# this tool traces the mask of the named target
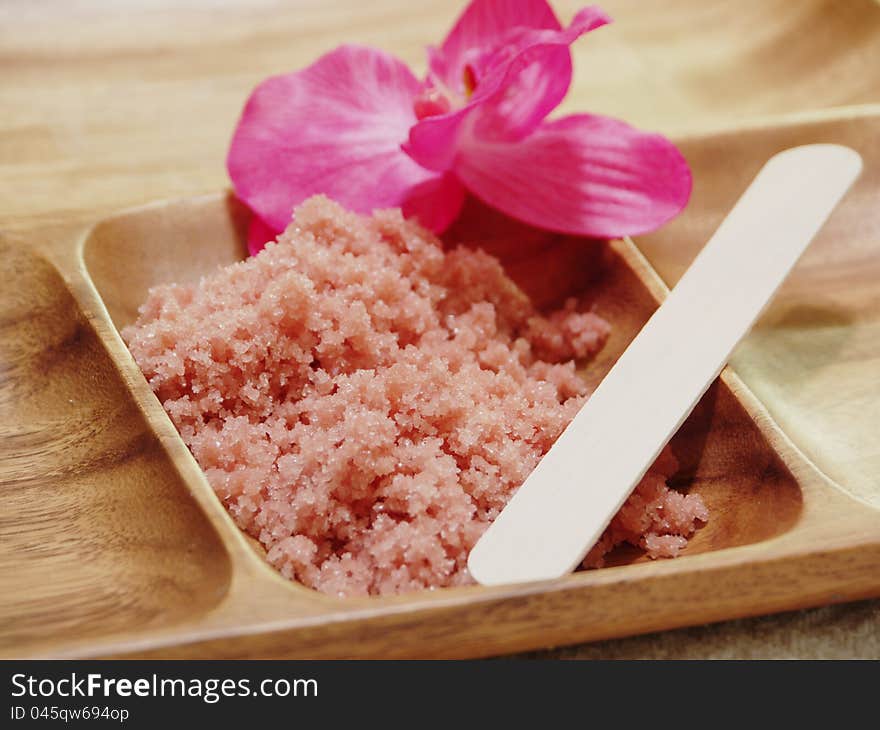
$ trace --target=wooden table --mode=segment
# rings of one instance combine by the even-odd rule
[[[224,165],[226,146],[247,92],[264,76],[306,65],[319,54],[345,41],[373,44],[394,52],[418,70],[424,69],[423,46],[441,39],[463,2],[386,0],[371,2],[311,0],[95,0],[0,0],[0,235],[26,242],[28,229],[51,222],[94,219],[119,208],[152,200],[216,191],[228,185]],[[575,49],[576,79],[561,111],[587,110],[610,114],[677,137],[780,119],[833,118],[839,107],[880,103],[880,10],[874,0],[823,1],[757,0],[607,0],[603,4],[617,22],[580,41]],[[735,622],[579,647],[542,656],[611,657],[876,657],[880,655],[880,601]],[[648,257],[671,283],[699,242],[674,250],[668,237],[646,240]],[[862,450],[848,456],[864,469],[877,463],[876,442],[869,434],[879,421],[868,416],[844,424]],[[872,345],[846,364],[858,383],[870,383],[880,344]],[[817,388],[807,406],[821,425],[823,415],[839,409],[841,394]],[[868,477],[854,490],[880,506],[880,486]],[[554,4],[563,19],[571,17],[578,3],[560,0]],[[17,296],[13,281],[0,284],[0,294]],[[866,403],[880,408],[874,387]]]

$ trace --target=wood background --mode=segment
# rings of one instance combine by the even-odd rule
[[[368,43],[392,50],[419,70],[424,67],[422,47],[441,38],[463,2],[240,0],[2,1],[0,13],[0,236],[26,247],[29,228],[95,218],[122,207],[157,199],[217,191],[227,184],[223,163],[229,136],[248,90],[264,76],[300,67],[344,40]],[[786,120],[834,120],[842,106],[863,105],[864,115],[880,110],[880,10],[874,0],[741,0],[609,0],[603,4],[618,22],[580,41],[575,50],[576,81],[561,111],[588,110],[610,114],[679,137]],[[739,353],[737,367],[781,421],[790,420],[799,445],[854,493],[880,505],[876,438],[878,338],[870,336],[880,319],[877,286],[862,282],[863,307],[854,318],[808,321],[814,335],[813,362],[823,354],[821,376],[808,390],[785,387],[789,377],[761,381],[760,362],[802,363],[804,341],[762,343],[760,330]],[[589,645],[550,655],[590,657],[675,657],[880,656],[880,602],[868,602]],[[698,238],[714,221],[709,214],[693,229],[672,228],[641,243],[653,264],[671,284],[704,239]],[[2,305],[26,302],[33,282],[8,275],[0,285]],[[814,274],[799,270],[791,286],[806,292],[816,279]],[[856,257],[838,266],[857,280],[865,262]],[[688,155],[720,154],[697,141],[685,143]],[[578,4],[555,2],[561,17],[568,19]],[[828,345],[842,335],[855,345],[844,351]],[[728,139],[733,155],[739,132]],[[20,254],[3,247],[10,261]]]

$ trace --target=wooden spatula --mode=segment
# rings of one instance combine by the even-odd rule
[[[652,316],[564,432],[469,554],[468,568],[478,582],[489,585],[556,578],[574,570],[601,535],[604,529],[723,367],[737,343],[743,338],[861,170],[861,158],[855,151],[839,145],[821,144],[791,148],[770,158],[659,309]]]

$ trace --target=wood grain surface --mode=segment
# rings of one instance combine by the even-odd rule
[[[734,373],[724,372],[673,439],[671,447],[681,465],[673,483],[701,494],[712,515],[677,560],[648,561],[635,550],[617,550],[607,568],[526,585],[452,588],[387,597],[343,599],[318,593],[281,578],[227,515],[118,335],[118,328],[131,321],[149,286],[173,280],[191,281],[243,255],[243,209],[226,195],[217,194],[150,205],[107,218],[86,231],[46,229],[31,241],[31,267],[50,262],[64,277],[66,297],[34,292],[31,307],[8,321],[18,326],[6,342],[32,342],[29,323],[39,311],[80,324],[84,335],[37,343],[8,384],[37,390],[46,363],[72,360],[81,339],[102,344],[105,352],[84,366],[57,373],[78,395],[64,425],[113,423],[119,413],[125,422],[79,441],[91,459],[69,462],[65,444],[41,450],[43,472],[29,482],[31,470],[9,475],[5,487],[16,501],[0,542],[0,586],[13,586],[0,601],[0,655],[170,657],[473,657],[877,595],[880,590],[880,513],[847,496],[802,457]],[[526,243],[509,244],[502,260],[513,258],[511,272],[534,298],[557,306],[570,294],[583,298],[612,324],[613,333],[600,357],[585,363],[582,375],[593,384],[601,380],[667,292],[661,280],[630,241],[599,243],[529,230]],[[114,499],[99,489],[68,511],[102,523],[92,531],[66,511],[43,509],[38,520],[14,518],[71,493],[75,482],[109,485]],[[72,591],[62,583],[58,594],[34,589],[29,579],[41,575],[51,587],[56,568],[92,602],[71,601]],[[117,461],[149,468],[146,480],[115,470]],[[562,271],[551,297],[545,288],[548,271]],[[137,580],[117,581],[102,558]],[[134,430],[150,448],[139,449],[124,438]],[[108,621],[122,606],[135,621]],[[30,420],[17,420],[12,412],[12,427],[26,430]],[[27,597],[26,613],[9,597]],[[8,451],[14,459],[22,451],[13,439]],[[194,539],[185,540],[189,522]]]
[[[36,455],[23,462],[2,458],[5,500],[10,473],[53,491],[40,509],[70,511],[72,521],[90,519],[89,505],[115,483],[112,479],[90,493],[71,476],[90,457],[77,444],[81,434],[100,427],[81,414],[75,394],[52,392],[51,373],[85,368],[101,379],[113,368],[99,356],[94,366],[81,359],[95,348],[74,305],[54,288],[53,269],[35,263],[28,248],[36,230],[94,220],[118,208],[155,199],[220,190],[227,184],[223,164],[228,138],[248,90],[265,75],[299,67],[344,40],[371,43],[391,50],[421,70],[423,45],[440,39],[462,3],[345,2],[134,0],[123,7],[110,1],[0,2],[0,234],[3,238],[2,310],[4,449],[16,441]],[[736,186],[759,161],[744,154],[758,143],[763,152],[789,141],[849,141],[877,162],[878,123],[872,119],[880,100],[880,10],[872,0],[700,2],[693,0],[611,0],[603,4],[618,21],[577,44],[575,84],[562,109],[606,112],[671,134],[700,133],[683,148],[701,172],[691,211],[673,228],[639,242],[663,277],[674,280],[737,193]],[[809,457],[845,489],[880,504],[877,440],[878,293],[873,272],[878,245],[876,209],[876,174],[854,201],[856,217],[840,218],[793,279],[781,302],[737,356],[736,366]],[[880,656],[880,606],[875,602],[583,647],[566,656]],[[72,337],[77,345],[46,370],[46,391],[22,393],[14,364]],[[179,597],[223,576],[223,569],[197,564],[167,594]],[[23,512],[41,519],[31,497],[5,502],[0,523],[13,530]],[[111,427],[104,436],[117,452],[133,440],[149,451],[150,436]],[[62,451],[68,461],[40,472],[41,449]],[[75,571],[41,588],[43,597],[77,583]],[[767,137],[758,131],[772,120],[818,119],[814,123],[777,127]],[[46,326],[21,340],[21,313]],[[208,528],[196,538],[209,553],[216,538]],[[155,569],[145,564],[126,580],[135,584]],[[173,529],[161,538],[165,549],[179,548]],[[570,17],[577,3],[557,2],[561,16]],[[188,504],[175,487],[165,485],[167,498]],[[709,138],[706,130],[735,129],[729,136]],[[138,475],[143,468],[134,460],[119,467]],[[149,610],[130,620],[150,624]],[[862,104],[859,111],[834,108]]]

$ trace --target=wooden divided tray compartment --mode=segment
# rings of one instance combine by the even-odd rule
[[[647,561],[634,551],[618,550],[609,568],[576,573],[556,581],[514,586],[442,589],[381,598],[334,599],[283,579],[264,561],[259,546],[235,528],[125,348],[117,330],[133,320],[149,286],[166,281],[187,281],[243,256],[244,213],[230,197],[221,194],[151,205],[81,226],[44,227],[28,236],[3,239],[0,255],[0,430],[0,655],[84,657],[472,657],[544,647],[880,595],[880,511],[841,489],[807,443],[796,445],[733,371],[725,370],[671,443],[682,467],[673,482],[702,495],[712,515],[678,560]],[[866,159],[866,173],[815,244],[871,250],[850,288],[878,269],[880,166],[880,123],[875,116],[750,130],[681,142],[696,172],[694,203],[676,224],[638,244],[644,251],[678,251],[658,268],[671,280],[720,220],[761,163],[779,149],[802,142],[830,141],[853,145]],[[543,305],[575,293],[587,296],[615,328],[606,349],[582,373],[597,383],[668,291],[632,241],[606,243],[538,237],[504,256],[510,274]],[[787,287],[780,297],[808,295]]]

